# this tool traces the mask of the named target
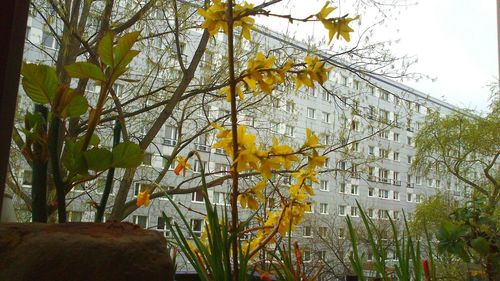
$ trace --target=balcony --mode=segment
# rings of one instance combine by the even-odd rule
[[[178,142],[174,139],[163,138],[163,144],[169,146],[175,146],[177,143]]]
[[[368,175],[368,181],[377,182],[378,180],[378,178],[376,176],[372,175]]]
[[[390,179],[386,178],[381,178],[383,177],[379,178],[379,182],[384,183],[390,183]]]
[[[201,144],[195,144],[195,148],[197,151],[206,152],[210,152],[210,146]]]
[[[358,179],[362,178],[361,177],[359,172],[352,172],[351,174],[351,178]]]
[[[407,183],[406,187],[407,185],[407,188],[414,188],[414,185],[416,184],[412,183]]]
[[[401,186],[402,184],[400,180],[392,180],[393,184],[393,185],[397,186]]]

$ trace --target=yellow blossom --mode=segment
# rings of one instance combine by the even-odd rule
[[[336,9],[333,7],[328,7],[329,2],[327,2],[316,16],[320,20],[324,26],[329,32],[329,44],[335,36],[338,40],[342,36],[348,43],[350,40],[350,33],[353,29],[349,27],[349,23],[353,20],[360,18],[358,16],[354,18],[349,18],[346,16],[338,18],[326,18],[330,13]]]
[[[228,34],[228,26],[226,16],[227,3],[219,0],[212,0],[213,4],[205,10],[201,8],[197,11],[205,20],[202,27],[208,30],[211,35],[215,35],[221,28],[224,33]],[[234,5],[233,12],[233,16],[236,20],[233,22],[234,27],[242,27],[241,34],[245,39],[249,40],[251,39],[250,32],[251,29],[254,29],[254,19],[247,15],[251,13],[254,6],[246,2],[242,4],[238,4]]]
[[[191,164],[187,163],[188,159],[185,158],[181,156],[178,156],[177,159],[178,163],[175,169],[174,168],[174,173],[177,175],[179,175],[181,171],[183,172],[183,176],[185,176],[186,170],[192,168]]]
[[[314,81],[318,82],[321,86],[328,78],[328,74],[332,69],[330,66],[329,68],[325,67],[325,63],[321,61],[318,57],[312,57],[306,56],[304,60],[306,64],[306,68],[298,73],[295,78],[296,86],[296,90],[300,89],[302,85],[312,88],[314,88]]]
[[[221,89],[220,92],[221,95],[226,97],[226,101],[229,102],[231,101],[232,93],[231,95],[230,87],[228,86]],[[239,85],[237,85],[235,90],[240,100],[244,100],[244,94]]]
[[[304,146],[313,148],[317,146],[318,144],[318,137],[313,133],[312,132],[309,128],[306,128],[306,141],[304,145]]]
[[[138,194],[136,202],[137,207],[146,206],[146,207],[150,205],[150,195],[148,191],[143,191]]]
[[[312,169],[316,169],[314,168],[324,166],[325,160],[326,162],[326,157],[322,156],[320,156],[316,150],[313,150],[313,151],[312,155],[308,157],[308,166]]]

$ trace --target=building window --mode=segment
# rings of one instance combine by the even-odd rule
[[[353,83],[353,87],[355,90],[359,90],[360,88],[360,81],[358,80],[354,80]]]
[[[324,250],[322,250],[318,252],[318,256],[320,260],[325,261],[326,261],[326,251]]]
[[[294,135],[294,127],[289,125],[286,125],[285,130],[285,135],[288,136],[293,137]]]
[[[306,262],[310,262],[311,260],[311,251],[309,250],[304,250],[303,255],[303,261]]]
[[[422,180],[421,176],[416,176],[415,179],[416,185],[422,185]]]
[[[359,143],[357,142],[353,142],[351,145],[351,151],[358,152],[359,152]]]
[[[292,113],[294,113],[294,103],[291,101],[287,101],[286,106],[286,108],[285,108],[287,112]]]
[[[312,237],[312,227],[310,226],[304,226],[303,229],[303,237]]]
[[[44,31],[42,35],[42,45],[48,48],[55,49],[57,49],[57,42],[53,34],[49,32],[45,31]]]
[[[229,204],[229,194],[224,192],[214,192],[213,203],[218,204],[225,205]]]
[[[407,195],[407,202],[412,202],[412,195],[413,194],[409,193]]]
[[[370,85],[368,86],[369,90],[370,91],[368,91],[370,95],[375,95],[375,87]]]
[[[204,199],[203,194],[201,190],[200,190],[198,191],[197,191],[193,193],[192,192],[192,197],[191,201],[194,202],[204,202]]]
[[[395,200],[399,201],[400,200],[399,196],[399,192],[395,191],[393,193],[393,200]]]
[[[393,159],[394,161],[398,161],[399,163],[400,159],[400,155],[399,152],[393,152]]]
[[[360,122],[357,120],[352,120],[351,124],[351,128],[352,130],[357,132],[358,131],[360,130]]]
[[[339,207],[339,216],[345,216],[346,214],[346,206],[342,205],[340,206]]]
[[[142,164],[147,166],[151,166],[152,162],[152,154],[150,153],[144,153],[143,160],[142,159]]]
[[[379,169],[379,181],[385,183],[389,183],[389,171],[384,169]]]
[[[139,225],[141,228],[146,229],[148,226],[148,216],[138,215],[133,215],[133,223]]]
[[[328,102],[331,101],[331,96],[329,92],[325,91],[323,93],[322,91],[322,96],[323,100],[328,101]]]
[[[401,185],[400,177],[399,174],[401,173],[394,171],[393,174],[393,184],[399,186]]]
[[[411,146],[413,146],[413,138],[411,137],[407,137],[407,144]]]
[[[429,187],[433,187],[434,185],[434,180],[430,178],[428,178],[427,181],[427,186]]]
[[[358,195],[358,185],[351,185],[351,194],[354,195]]]
[[[400,215],[399,217],[399,211],[393,211],[393,219],[395,220],[399,220]]]
[[[328,214],[328,204],[326,203],[320,203],[320,214]]]
[[[325,237],[327,236],[328,228],[323,226],[319,227],[318,228],[318,234],[319,236],[324,238]]]
[[[354,217],[358,217],[358,208],[356,207],[351,206],[350,210],[351,212],[351,216]]]
[[[201,161],[201,162],[197,160],[195,160],[193,168],[193,172],[200,173],[201,173],[202,169],[206,169],[206,163],[208,162],[204,161]]]
[[[202,230],[203,224],[203,220],[201,219],[191,219],[190,223],[191,225],[191,229],[194,235],[198,237],[201,237]]]
[[[81,222],[83,217],[83,212],[79,211],[69,211],[68,214],[68,221],[71,222]]]
[[[378,210],[378,217],[381,219],[388,219],[388,214],[386,210]]]
[[[170,232],[165,219],[163,216],[158,216],[157,219],[157,225],[156,227],[157,231],[162,232],[165,237],[166,237],[170,236]],[[167,218],[169,222],[171,222],[171,218]]]
[[[389,191],[387,191],[389,190],[379,189],[379,196],[378,196],[379,198],[388,199],[389,197]]]
[[[140,193],[146,191],[147,187],[147,184],[143,183],[135,183],[134,188],[134,196],[138,196],[139,194]],[[99,185],[99,182],[98,183]],[[98,187],[99,189],[99,186]]]
[[[329,145],[331,142],[331,136],[329,135],[324,135],[323,142],[324,145]]]
[[[24,170],[23,173],[22,184],[25,185],[32,185],[32,170]]]
[[[384,110],[380,109],[379,112],[379,121],[384,123],[388,123],[389,119],[389,111]]]
[[[341,75],[341,80],[340,80],[342,85],[347,86],[348,84],[348,77],[343,75]]]
[[[328,168],[329,166],[329,158],[327,157],[325,157],[324,165],[323,166],[324,168]]]
[[[388,158],[389,154],[389,151],[385,149],[379,149],[379,157],[383,159],[388,159],[389,157]]]
[[[374,210],[371,208],[369,208],[368,211],[368,217],[370,218],[374,218]]]
[[[369,155],[374,155],[375,154],[374,151],[374,147],[372,146],[367,147],[369,148]]]
[[[382,90],[381,89],[380,95],[380,99],[387,101],[389,101],[389,95],[390,95],[388,91]]]
[[[311,119],[315,119],[315,109],[311,108],[307,108],[307,117]]]
[[[323,191],[327,191],[329,190],[328,181],[326,180],[321,180],[320,183],[320,190]]]
[[[394,95],[393,96],[393,102],[395,105],[399,105],[400,103],[400,98],[398,96]]]
[[[341,183],[339,186],[339,192],[342,193],[346,193],[346,185],[345,183]]]
[[[310,201],[308,204],[307,202],[306,211],[304,212],[309,213],[314,213],[314,207],[312,203],[311,205]]]
[[[226,175],[229,170],[230,172],[230,166],[228,164],[216,163],[215,164],[215,171],[214,172],[218,173],[214,175],[218,176],[221,176]]]
[[[407,158],[407,162],[408,164],[412,164],[412,160],[414,160],[411,158],[413,157],[408,155]]]
[[[330,113],[324,112],[322,112],[322,121],[326,123],[330,123]]]
[[[373,197],[374,196],[374,192],[375,192],[374,188],[370,187],[368,190],[368,195],[369,197]]]
[[[281,125],[277,122],[270,122],[270,128],[271,132],[276,133],[280,132],[279,131],[279,125]]]
[[[440,180],[436,180],[435,182],[436,186],[436,188],[441,188],[441,181]]]
[[[345,228],[338,228],[338,238],[341,239],[345,239],[345,233],[346,235],[345,231]]]

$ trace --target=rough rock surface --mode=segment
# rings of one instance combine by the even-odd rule
[[[114,280],[135,281],[165,281],[174,279],[174,268],[167,251],[166,240],[160,233],[141,229],[137,226],[129,223],[120,223],[112,222],[103,224],[85,223],[43,224],[18,224],[12,223],[0,224],[0,281],[60,281],[110,281]]]

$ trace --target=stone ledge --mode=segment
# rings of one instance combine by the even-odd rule
[[[36,280],[45,281],[55,281],[59,280],[70,281],[108,281],[113,280],[148,281],[173,280],[174,267],[167,251],[167,244],[165,239],[160,233],[150,230],[144,230],[135,225],[128,223],[111,222],[102,224],[88,223],[42,224],[20,224],[12,223],[0,224],[0,281],[32,281]]]

